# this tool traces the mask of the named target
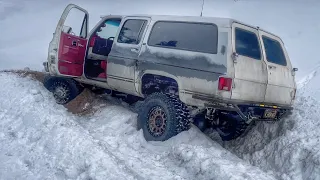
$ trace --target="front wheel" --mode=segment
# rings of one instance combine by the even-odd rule
[[[77,82],[71,79],[64,79],[66,78],[53,77],[49,76],[44,79],[44,86],[51,92],[52,92],[54,97],[57,104],[62,104],[62,105],[66,104],[72,100],[78,95],[80,94],[82,89],[77,83]]]
[[[138,126],[142,127],[144,136],[147,141],[165,141],[181,132],[190,128],[190,118],[188,109],[176,96],[172,95],[166,95],[162,93],[154,93],[146,98],[145,100],[138,109]]]

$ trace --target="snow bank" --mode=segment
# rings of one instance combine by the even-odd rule
[[[51,95],[38,82],[6,73],[0,73],[0,81],[2,85],[0,89],[0,161],[0,179],[125,179],[275,179],[272,172],[266,173],[242,160],[224,149],[218,144],[210,140],[195,128],[183,133],[165,142],[146,142],[143,137],[142,132],[136,130],[136,114],[119,105],[115,102],[96,105],[102,107],[92,115],[78,116],[71,114],[62,106],[55,104]]]
[[[69,3],[75,3],[88,10],[90,17],[89,23],[90,29],[98,22],[100,15],[117,14],[153,14],[176,15],[199,16],[201,9],[202,2],[198,0],[153,1],[143,0],[132,1],[128,0],[117,1],[99,0],[93,2],[82,0],[57,0],[53,1],[33,0],[0,0],[0,27],[6,27],[1,29],[0,44],[0,69],[10,69],[23,68],[27,66],[34,70],[43,70],[42,62],[46,61],[48,46],[58,21],[65,6]],[[280,36],[284,41],[294,66],[299,68],[298,76],[305,74],[314,65],[317,60],[314,56],[314,52],[317,52],[318,48],[320,24],[318,21],[314,21],[315,17],[319,17],[319,8],[320,2],[316,0],[302,1],[304,0],[288,2],[284,1],[244,1],[205,1],[203,16],[231,17],[268,30]],[[263,7],[265,11],[258,7]]]
[[[320,63],[317,63],[319,64],[315,66],[314,70],[305,77],[301,79],[298,83],[299,93],[306,97],[310,96],[319,101],[320,101],[320,84],[319,86],[320,78]]]
[[[297,84],[301,87],[298,90],[297,99],[294,108],[293,115],[281,122],[272,124],[264,123],[257,123],[257,126],[245,137],[229,143],[225,143],[223,146],[249,162],[253,165],[258,166],[265,171],[274,171],[277,175],[279,179],[320,179],[320,137],[319,133],[320,123],[319,119],[320,109],[320,99],[319,88],[317,84],[319,80],[317,69]]]
[[[62,107],[55,104],[49,93],[37,83],[29,79],[15,77],[1,74],[0,81],[2,85],[0,89],[0,145],[0,157],[2,164],[0,167],[0,179],[91,179],[89,178],[104,179],[107,177],[111,179],[135,179],[135,174],[131,173],[125,166],[120,166],[116,158],[109,154],[105,148],[99,144],[99,142],[92,138],[87,131],[77,124],[77,117],[70,114]]]

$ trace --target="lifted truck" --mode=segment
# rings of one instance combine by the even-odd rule
[[[144,137],[149,141],[164,141],[189,128],[192,122],[202,130],[208,126],[216,128],[223,140],[231,140],[240,136],[247,128],[249,124],[257,120],[268,121],[280,121],[292,108],[296,92],[296,86],[294,78],[296,69],[292,67],[290,60],[282,41],[278,36],[256,27],[229,18],[140,15],[119,16],[115,15],[103,16],[96,26],[89,33],[88,28],[89,15],[87,11],[71,3],[65,8],[49,46],[48,59],[44,64],[46,71],[50,74],[44,81],[45,86],[53,93],[57,103],[66,104],[78,95],[81,91],[82,87],[88,85],[113,92],[121,93],[134,99],[138,115],[138,127],[143,129]],[[81,20],[78,24],[71,26],[67,22],[69,16],[74,11],[82,13]]]

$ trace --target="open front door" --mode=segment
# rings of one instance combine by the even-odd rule
[[[54,34],[53,39],[50,43],[49,50],[48,61],[49,69],[50,73],[65,76],[77,77],[82,76],[83,72],[84,61],[86,52],[88,29],[88,20],[89,16],[87,11],[80,7],[73,4],[69,4],[65,9],[60,19]]]

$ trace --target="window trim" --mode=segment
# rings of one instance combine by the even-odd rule
[[[88,34],[87,29],[88,31],[88,16],[89,15],[85,14],[82,24],[80,32],[79,37],[85,39],[87,38]],[[85,31],[85,36],[84,37],[82,36]]]
[[[147,41],[147,45],[151,47],[156,47],[169,49],[182,50],[186,51],[202,53],[211,54],[218,54],[218,48],[219,34],[219,30],[217,25],[213,23],[198,22],[194,22],[178,21],[160,20],[154,22],[149,34]],[[216,48],[215,53],[209,52],[200,51],[192,50],[184,48],[178,48],[169,46],[151,45],[149,44],[150,40],[150,38],[154,30],[156,24],[160,22],[178,23],[193,24],[211,25],[215,27],[216,27],[217,31],[216,30],[217,39],[215,43],[216,43]]]
[[[265,57],[267,62],[270,63],[271,63],[282,66],[287,67],[288,65],[287,59],[282,45],[279,41],[273,38],[269,37],[265,35],[262,35],[261,37],[265,53]],[[267,52],[265,46],[265,44],[263,38],[266,38],[271,40],[274,41],[278,42],[281,48],[282,53],[285,61],[285,64],[280,64],[269,61],[267,57]]]
[[[146,30],[147,24],[146,25],[144,29],[143,28],[145,23],[148,23],[148,20],[146,19],[130,18],[129,18],[125,20],[119,31],[119,34],[118,34],[116,43],[123,44],[135,45],[139,45],[142,41],[142,37],[141,32],[144,32]],[[119,42],[119,39],[121,31],[122,30],[124,26],[129,20],[137,20],[142,21],[141,27],[140,27],[136,41],[139,40],[138,42],[133,44],[131,43],[129,43]]]
[[[234,47],[235,47],[234,49],[236,53],[240,55],[248,58],[260,61],[264,60],[263,59],[263,55],[262,48],[259,36],[259,34],[254,32],[254,31],[247,30],[247,29],[239,27],[234,27]],[[240,54],[237,52],[236,44],[236,40],[237,36],[236,35],[236,31],[237,29],[251,33],[255,35],[257,39],[258,45],[260,52],[260,59],[259,59],[252,57],[246,55]]]

